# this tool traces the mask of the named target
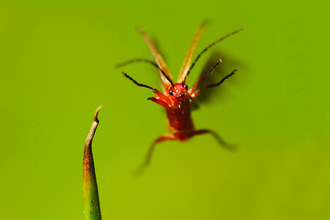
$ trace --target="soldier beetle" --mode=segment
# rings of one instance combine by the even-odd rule
[[[190,106],[192,100],[196,98],[201,91],[208,88],[219,86],[228,78],[235,74],[236,70],[235,68],[234,70],[223,78],[217,83],[211,84],[197,89],[198,85],[207,77],[212,74],[215,69],[222,61],[222,59],[217,60],[217,61],[206,74],[204,74],[189,90],[186,83],[189,75],[199,58],[211,47],[228,37],[244,29],[244,28],[239,29],[226,35],[209,45],[199,54],[191,65],[190,65],[193,52],[205,27],[205,22],[203,22],[198,29],[185,59],[179,75],[177,83],[173,83],[172,75],[170,73],[166,65],[149,36],[148,36],[144,30],[139,29],[154,57],[156,62],[146,59],[136,59],[117,65],[119,67],[135,62],[146,62],[151,64],[159,70],[162,90],[163,92],[144,84],[139,83],[127,74],[124,72],[121,73],[139,87],[144,87],[152,90],[155,96],[148,99],[162,106],[166,109],[167,119],[167,127],[170,134],[165,134],[157,138],[150,147],[142,167],[145,168],[150,162],[156,144],[168,140],[175,140],[184,141],[197,135],[209,133],[215,137],[216,139],[222,146],[233,149],[233,145],[228,144],[222,140],[222,138],[213,131],[208,129],[204,129],[196,130],[192,122]]]

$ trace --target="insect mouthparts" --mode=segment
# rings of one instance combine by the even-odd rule
[[[180,110],[181,108],[181,101],[177,100],[177,104],[179,108]]]

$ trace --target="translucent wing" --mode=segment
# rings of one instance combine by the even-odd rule
[[[178,83],[182,83],[187,80],[186,76],[188,72],[191,60],[193,53],[201,35],[203,32],[205,28],[205,22],[206,24],[205,20],[200,26],[195,34],[194,38],[189,50],[185,59],[178,78]]]
[[[147,35],[143,29],[139,29],[140,33],[142,34],[154,57],[157,63],[164,72],[169,78],[173,83],[173,81],[172,77],[164,61],[154,45],[152,41],[148,35]],[[165,91],[167,87],[171,85],[171,84],[161,72],[160,71],[161,86],[163,90],[164,91]]]

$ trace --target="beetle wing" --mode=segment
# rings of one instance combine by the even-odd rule
[[[140,28],[139,30],[140,32],[143,36],[153,55],[157,63],[164,72],[169,78],[173,83],[173,81],[172,77],[164,61],[150,38],[143,29]],[[161,86],[163,90],[164,93],[166,89],[166,88],[171,85],[170,83],[160,71],[159,70],[161,82]]]
[[[192,43],[185,59],[178,78],[178,83],[181,83],[181,85],[184,81],[184,85],[185,84],[184,80],[188,80],[186,78],[186,76],[188,72],[191,60],[193,53],[201,35],[203,32],[205,28],[205,22],[206,24],[205,20],[200,26],[196,32]]]

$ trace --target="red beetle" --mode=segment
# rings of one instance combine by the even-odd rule
[[[189,89],[186,84],[188,76],[195,64],[202,54],[206,52],[209,48],[226,38],[244,29],[242,28],[231,33],[230,33],[214,42],[204,49],[197,57],[189,68],[193,52],[201,35],[204,30],[204,22],[198,29],[186,57],[178,78],[178,82],[174,84],[172,77],[165,63],[155,47],[149,36],[141,29],[139,29],[154,56],[156,63],[146,59],[137,59],[126,62],[117,66],[118,67],[126,65],[130,63],[140,61],[147,62],[155,66],[160,72],[161,85],[163,90],[163,93],[156,89],[147,85],[139,83],[122,71],[123,75],[129,79],[138,86],[150,89],[155,93],[155,96],[147,99],[165,107],[167,116],[167,126],[170,134],[165,134],[157,138],[150,147],[143,166],[144,169],[150,162],[153,151],[157,143],[168,140],[175,140],[184,141],[196,135],[209,133],[213,135],[221,145],[229,148],[233,146],[226,143],[214,132],[212,130],[204,129],[196,130],[192,122],[190,106],[192,100],[196,98],[201,91],[205,89],[218,86],[231,76],[235,74],[236,69],[222,79],[217,83],[205,86],[201,88],[197,89],[198,85],[213,72],[216,67],[223,61],[219,59],[208,72],[204,75]]]

